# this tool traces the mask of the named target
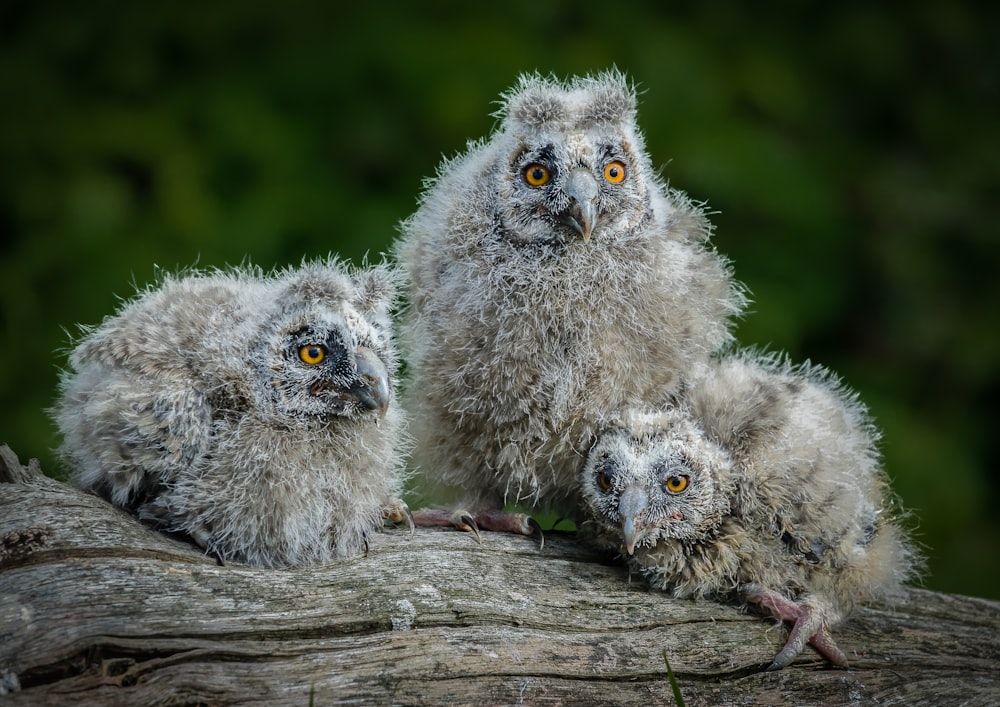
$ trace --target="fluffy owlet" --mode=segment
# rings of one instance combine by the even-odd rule
[[[70,355],[54,417],[64,439],[60,451],[79,485],[167,531],[186,534],[220,559],[271,567],[306,565],[356,553],[366,548],[366,536],[382,524],[385,515],[398,519],[406,507],[397,501],[403,420],[394,392],[397,366],[389,319],[396,291],[395,275],[386,265],[351,271],[332,259],[266,275],[249,268],[169,277],[84,334]]]
[[[527,75],[503,98],[498,127],[489,139],[470,143],[465,154],[445,161],[423,195],[417,212],[404,222],[396,253],[406,278],[409,300],[403,326],[410,376],[404,399],[413,420],[416,464],[428,483],[453,490],[466,509],[481,510],[516,502],[572,514],[579,508],[578,469],[594,434],[619,410],[643,400],[658,406],[672,399],[683,377],[731,339],[730,320],[743,306],[742,289],[733,282],[727,262],[709,245],[710,226],[702,210],[681,193],[667,188],[652,166],[636,122],[636,97],[633,87],[617,72],[563,81]]]
[[[916,570],[916,554],[896,520],[887,484],[875,449],[876,433],[861,404],[820,367],[793,367],[773,360],[744,356],[726,359],[696,381],[678,406],[651,412],[635,411],[624,416],[621,426],[602,435],[591,450],[580,479],[591,519],[585,528],[603,545],[626,550],[632,567],[643,573],[651,585],[679,597],[734,596],[763,607],[793,625],[786,644],[769,669],[785,667],[809,643],[836,665],[846,665],[846,658],[828,632],[860,602],[891,597]]]

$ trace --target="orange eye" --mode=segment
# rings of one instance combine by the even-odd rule
[[[598,473],[597,482],[602,491],[609,491],[613,485],[613,476],[608,472],[603,470]]]
[[[524,179],[530,186],[537,187],[542,186],[550,181],[551,174],[548,168],[538,163],[532,163],[525,168],[523,172]]]
[[[617,184],[623,182],[627,174],[625,165],[619,161],[612,161],[605,166],[603,173],[604,177],[608,182]]]
[[[324,359],[326,355],[326,350],[324,346],[316,344],[301,346],[298,353],[301,361],[310,365],[315,365],[321,363]]]
[[[685,475],[672,475],[665,480],[664,487],[670,493],[677,494],[682,492],[689,486],[689,476]]]

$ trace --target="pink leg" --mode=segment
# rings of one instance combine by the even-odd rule
[[[472,513],[463,509],[452,511],[440,508],[430,508],[417,511],[412,514],[414,522],[419,527],[430,527],[451,526],[474,534],[481,543],[480,529],[492,531],[513,533],[527,536],[538,535],[540,542],[540,550],[544,545],[544,537],[541,528],[533,518],[525,514],[497,510]]]
[[[777,592],[754,584],[743,587],[743,595],[746,600],[768,609],[775,617],[793,623],[785,645],[767,669],[769,672],[786,666],[803,651],[807,642],[832,663],[839,667],[847,667],[847,657],[836,644],[831,635],[823,612],[816,607],[791,601]]]

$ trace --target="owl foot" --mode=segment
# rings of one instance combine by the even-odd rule
[[[475,514],[475,520],[481,528],[492,531],[513,533],[528,536],[537,535],[540,543],[539,549],[544,549],[544,535],[542,529],[535,519],[526,514],[506,511],[485,511]]]
[[[421,527],[453,527],[466,532],[471,532],[475,535],[477,542],[481,542],[479,528],[471,514],[461,510],[452,512],[442,508],[427,508],[413,512],[412,517],[416,526]]]
[[[474,534],[477,542],[481,542],[480,530],[513,533],[528,536],[538,535],[540,542],[540,549],[544,548],[544,536],[541,527],[532,517],[525,514],[503,511],[485,511],[474,513],[461,509],[454,511],[438,508],[418,510],[413,515],[416,526],[429,527],[449,526]]]
[[[766,671],[774,671],[785,667],[804,650],[807,642],[834,665],[840,667],[847,667],[847,659],[830,634],[826,616],[818,607],[803,603],[797,603],[772,590],[767,589],[759,585],[748,585],[743,588],[743,595],[746,601],[757,604],[769,610],[776,618],[793,623],[784,648],[780,651]]]
[[[408,525],[411,537],[415,532],[415,523],[414,516],[405,502],[400,499],[392,499],[383,511],[383,515],[386,520],[398,526],[405,521]]]
[[[210,531],[203,526],[201,526],[189,532],[189,537],[211,557],[214,558],[218,566],[225,566],[226,564],[224,559],[218,551],[212,547],[212,539]]]

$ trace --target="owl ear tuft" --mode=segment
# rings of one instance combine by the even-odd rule
[[[636,93],[634,87],[619,71],[609,71],[597,75],[580,78],[574,84],[574,88],[588,97],[588,102],[582,112],[581,121],[589,124],[598,125],[632,123],[636,117]]]
[[[351,275],[355,288],[354,304],[362,311],[383,313],[389,311],[395,304],[399,287],[399,276],[396,270],[385,263],[357,270]]]
[[[631,124],[636,118],[636,93],[633,85],[619,72],[614,70],[595,75],[577,78],[565,84],[554,78],[533,74],[522,75],[516,87],[501,97],[501,109],[496,113],[497,117],[535,128],[550,125],[564,127],[588,128],[597,126]]]
[[[350,299],[351,293],[350,282],[343,267],[335,261],[304,262],[298,269],[290,269],[280,273],[283,289],[295,297],[288,297],[289,301],[331,302]],[[278,301],[285,301],[284,297]]]
[[[517,87],[501,96],[501,108],[496,115],[531,127],[538,128],[550,123],[561,123],[567,119],[568,111],[560,85],[552,78],[547,78],[537,74],[526,74],[519,77]]]

